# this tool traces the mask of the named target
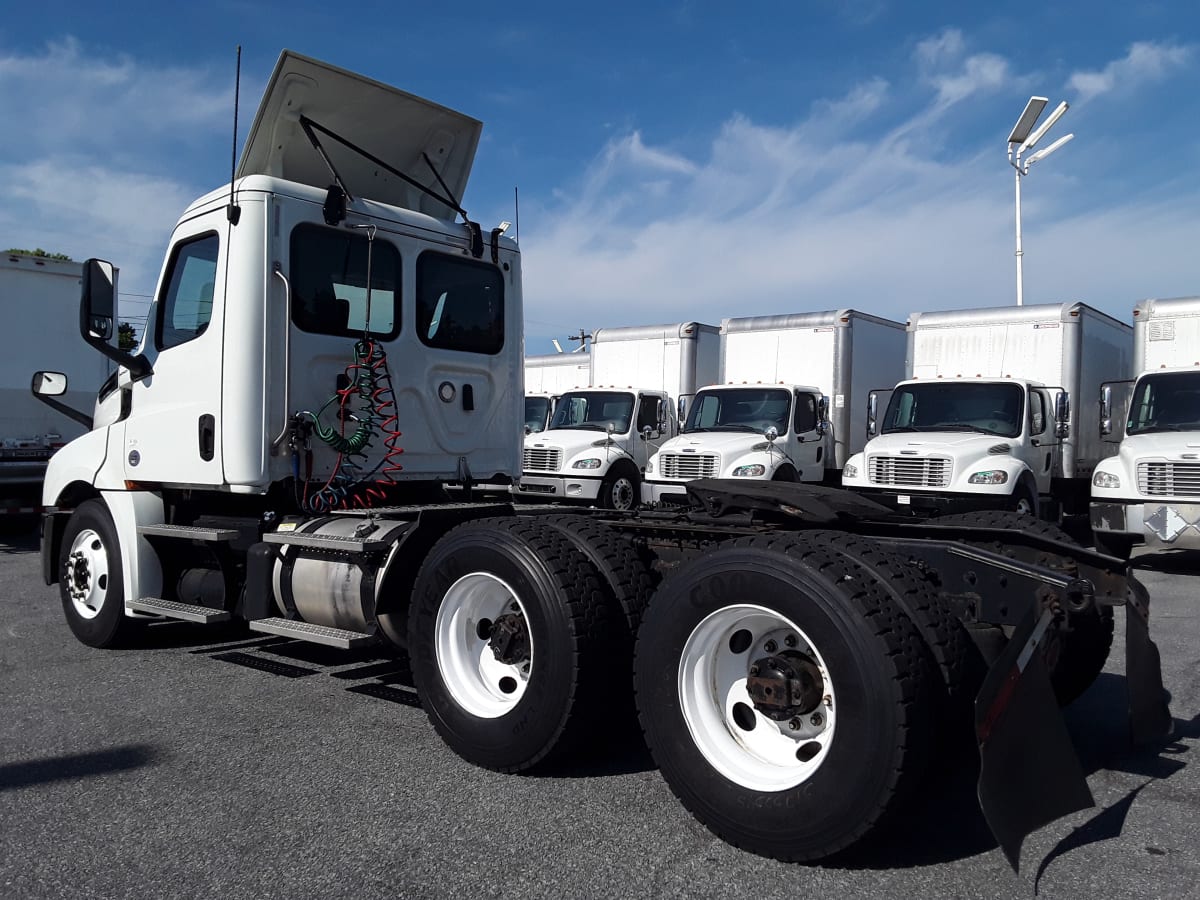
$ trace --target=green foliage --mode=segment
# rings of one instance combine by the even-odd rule
[[[72,261],[70,257],[65,254],[48,252],[40,248],[32,250],[11,248],[3,252],[11,254],[23,255],[53,260],[66,261]]]
[[[118,348],[122,350],[131,350],[137,347],[137,339],[135,329],[131,323],[121,321],[118,325]]]

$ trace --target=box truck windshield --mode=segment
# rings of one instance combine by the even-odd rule
[[[561,397],[549,430],[564,429],[587,429],[607,431],[611,423],[614,433],[623,434],[629,430],[634,404],[634,396],[628,393],[608,392],[568,392]]]
[[[885,415],[882,433],[949,431],[974,431],[1006,437],[1018,437],[1022,431],[1023,389],[1018,384],[946,382],[902,385],[894,391]]]
[[[1139,381],[1131,404],[1127,430],[1128,435],[1178,431],[1194,431],[1200,429],[1200,373],[1186,372],[1148,374]]]
[[[784,389],[766,388],[748,388],[707,392],[701,392],[689,413],[684,433],[714,431],[746,431],[760,433],[773,426],[781,433],[787,432],[790,392]]]

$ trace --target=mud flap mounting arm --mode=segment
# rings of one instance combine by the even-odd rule
[[[980,755],[978,798],[986,821],[1013,869],[1019,872],[1020,850],[1025,837],[1040,827],[1070,813],[1095,805],[1055,697],[1041,648],[1054,618],[1054,612],[1033,607],[990,669],[976,700],[976,733]]]

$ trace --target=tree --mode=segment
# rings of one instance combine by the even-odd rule
[[[138,342],[134,326],[130,323],[121,321],[118,325],[118,348],[122,350],[131,350],[136,348]]]
[[[15,248],[11,248],[3,252],[10,254],[25,255],[40,258],[63,261],[72,261],[70,257],[65,254],[48,252],[40,248],[33,250]]]

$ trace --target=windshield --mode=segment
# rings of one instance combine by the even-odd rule
[[[742,431],[763,434],[768,427],[774,426],[780,435],[787,433],[791,395],[789,390],[774,388],[739,388],[700,392],[693,401],[683,432],[730,431]]]
[[[551,405],[550,397],[525,397],[525,427],[531,432],[541,432],[547,427]]]
[[[613,425],[613,433],[622,434],[628,432],[633,413],[634,395],[630,393],[590,391],[586,392],[567,392],[560,397],[549,429],[584,429],[607,432],[609,424]]]
[[[1131,405],[1127,427],[1127,435],[1169,431],[1189,431],[1200,430],[1200,371],[1145,375],[1137,384]]]
[[[883,434],[909,432],[946,431],[969,431],[1014,438],[1022,433],[1023,389],[1019,384],[997,383],[932,382],[905,385],[895,390],[887,409],[881,430]]]

